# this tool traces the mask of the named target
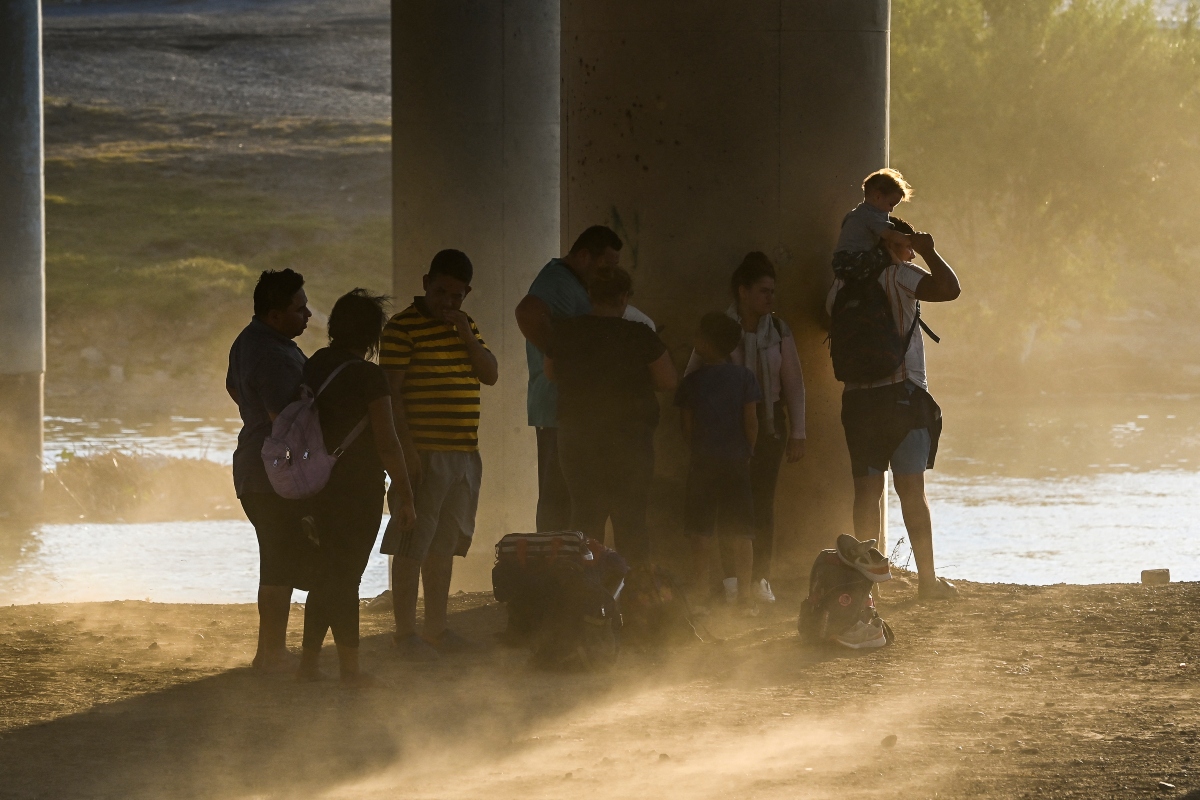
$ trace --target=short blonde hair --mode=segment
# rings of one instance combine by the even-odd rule
[[[890,192],[896,192],[902,195],[902,202],[910,200],[913,195],[913,189],[900,172],[890,168],[884,168],[871,173],[864,181],[862,185],[864,196],[873,191]]]

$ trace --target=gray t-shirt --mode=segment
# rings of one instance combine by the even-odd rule
[[[879,243],[881,233],[891,227],[888,213],[867,203],[863,202],[845,216],[835,251],[836,252],[864,252],[874,249]]]
[[[243,425],[233,459],[233,475],[237,496],[242,497],[249,493],[274,493],[260,455],[262,447],[272,428],[271,414],[277,414],[296,397],[306,360],[302,350],[291,340],[256,318],[238,335],[230,350],[227,387],[236,393]]]

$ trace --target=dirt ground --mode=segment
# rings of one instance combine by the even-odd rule
[[[798,645],[793,627],[798,591],[785,592],[777,607],[757,618],[717,615],[709,624],[724,643],[624,654],[615,670],[604,674],[550,674],[531,671],[523,651],[501,648],[420,665],[401,664],[390,652],[388,615],[364,615],[365,665],[390,685],[361,692],[257,676],[246,667],[255,644],[253,607],[125,603],[9,607],[0,616],[0,798],[555,798],[583,795],[598,798],[1050,797],[1117,798],[1144,795],[1181,796],[1198,786],[1200,719],[1191,610],[1200,598],[1200,584],[1030,587],[965,584],[959,604],[917,604],[913,587],[897,580],[887,588],[879,608],[899,636],[893,648],[861,654],[808,651]],[[453,627],[484,642],[503,627],[505,611],[484,594],[454,597]],[[301,609],[296,607],[290,636],[299,645]]]

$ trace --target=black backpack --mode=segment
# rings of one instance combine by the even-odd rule
[[[616,601],[602,583],[598,571],[569,560],[559,560],[545,571],[544,612],[539,626],[533,634],[531,662],[536,668],[557,671],[603,671],[613,666],[618,658],[621,618]]]
[[[827,643],[859,622],[868,623],[878,617],[871,594],[873,583],[859,571],[843,562],[839,557],[837,550],[831,549],[819,553],[810,572],[809,596],[802,602],[797,627],[802,642],[808,645],[818,645]],[[889,644],[895,640],[891,628],[880,621]]]
[[[886,378],[895,372],[903,363],[918,325],[937,343],[941,339],[920,319],[920,305],[918,301],[912,325],[904,335],[898,331],[887,293],[878,280],[887,265],[882,265],[859,280],[845,282],[836,294],[831,312],[830,349],[836,379],[845,383],[869,383]]]

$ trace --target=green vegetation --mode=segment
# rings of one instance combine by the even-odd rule
[[[380,145],[378,127],[284,121],[268,127],[200,119],[171,122],[151,114],[126,114],[118,110],[51,103],[48,116],[47,203],[47,303],[50,346],[50,404],[61,394],[75,407],[89,395],[147,394],[139,380],[196,377],[181,384],[170,408],[183,413],[227,413],[220,389],[228,343],[251,314],[250,292],[260,270],[290,267],[303,273],[314,310],[328,310],[336,296],[356,285],[390,289],[390,218],[375,194],[363,200],[338,177],[364,171],[363,159],[386,162],[386,141]],[[310,350],[322,345],[319,318],[302,344]],[[380,172],[370,163],[365,170],[376,179]]]
[[[1151,2],[1103,0],[895,0],[893,23],[893,161],[918,187],[912,221],[934,233],[966,269],[972,289],[963,299],[970,313],[959,313],[959,336],[974,336],[1017,351],[1029,345],[1041,325],[1102,308],[1144,281],[1147,272],[1183,281],[1197,253],[1195,231],[1200,229],[1200,209],[1190,197],[1200,180],[1200,35],[1195,4],[1181,18],[1159,19]]]

